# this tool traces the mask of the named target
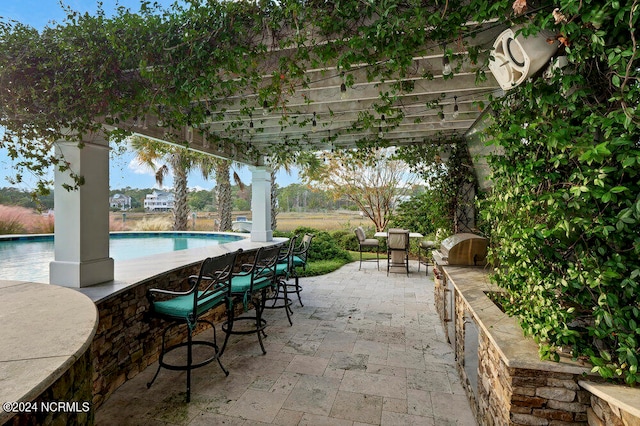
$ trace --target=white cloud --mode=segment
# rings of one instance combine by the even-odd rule
[[[147,175],[151,176],[155,176],[155,171],[163,165],[163,164],[157,161],[154,161],[154,166],[152,169],[147,163],[140,163],[135,157],[129,161],[127,168],[135,174]],[[173,175],[172,174],[170,169],[169,176]]]

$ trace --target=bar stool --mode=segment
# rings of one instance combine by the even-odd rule
[[[288,284],[287,280],[291,277],[294,270],[294,252],[297,236],[293,236],[290,240],[289,245],[282,249],[279,254],[276,266],[275,288],[272,295],[266,298],[267,302],[273,301],[271,305],[265,303],[264,309],[285,309],[289,323],[292,325],[291,316],[292,312],[291,307],[292,301],[288,295],[288,287],[296,284]]]
[[[428,240],[424,240],[419,243],[418,252],[418,273],[420,270],[420,266],[422,263],[421,254],[424,250],[424,261],[426,272],[427,277],[428,275],[428,269],[430,252],[437,248],[437,242]]]
[[[229,302],[227,306],[227,320],[220,326],[226,334],[224,342],[219,355],[224,353],[230,335],[237,335],[256,334],[263,354],[267,354],[261,337],[266,336],[264,330],[267,322],[261,317],[265,304],[267,289],[275,287],[276,267],[281,246],[275,245],[259,248],[252,264],[242,264],[241,272],[235,273],[231,279],[231,286]],[[244,311],[247,312],[250,303],[253,307],[256,315],[246,315],[235,317],[235,306],[238,302],[242,304]],[[238,330],[233,328],[237,321],[246,321],[254,323],[248,327]]]
[[[286,285],[293,289],[297,295],[300,305],[304,306],[301,300],[300,292],[303,290],[299,283],[299,276],[297,270],[299,268],[306,269],[306,265],[309,257],[309,252],[314,235],[312,234],[305,234],[299,246],[294,250],[292,259],[293,265],[291,272],[291,277],[294,278],[294,283],[286,283]]]
[[[363,261],[362,254],[365,248],[376,248],[376,260],[378,271],[379,269],[379,240],[373,238],[371,239],[367,239],[364,232],[363,228],[359,226],[354,231],[358,239],[359,245],[360,260],[359,269],[360,271]],[[368,260],[364,260],[365,262],[370,261],[374,261],[374,259],[370,259]]]
[[[158,368],[151,381],[147,384],[147,388],[151,387],[158,375],[162,367],[171,370],[187,370],[186,402],[190,402],[191,380],[191,370],[204,366],[216,360],[227,377],[229,373],[223,366],[219,358],[222,353],[217,347],[215,325],[210,321],[200,318],[212,309],[226,303],[230,297],[231,279],[236,257],[242,250],[214,258],[208,258],[203,261],[198,276],[190,276],[188,280],[190,287],[188,291],[176,291],[161,289],[148,289],[147,296],[151,304],[150,315],[172,322],[164,329]],[[187,341],[166,347],[166,338],[168,331],[182,325],[186,325],[187,331]],[[193,332],[200,321],[209,324],[214,332],[212,341],[204,340],[193,340]],[[185,364],[176,364],[165,360],[165,356],[171,352],[186,346],[187,350],[187,358]],[[194,362],[193,349],[198,346],[213,347],[212,355],[201,361]]]
[[[407,230],[395,228],[390,228],[387,233],[387,275],[388,277],[391,267],[403,267],[406,271],[408,277],[409,275],[409,231]]]

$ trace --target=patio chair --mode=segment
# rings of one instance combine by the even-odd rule
[[[418,272],[420,271],[420,267],[423,262],[426,270],[426,274],[428,277],[428,269],[429,263],[430,253],[437,248],[437,241],[424,240],[419,243],[418,250]],[[424,250],[424,261],[421,255]]]
[[[309,252],[314,235],[312,234],[305,234],[303,237],[301,242],[298,247],[294,249],[292,261],[294,265],[289,275],[294,279],[294,283],[286,283],[286,285],[293,289],[297,295],[299,302],[302,307],[304,306],[301,300],[300,292],[303,290],[299,284],[299,276],[297,270],[299,268],[306,269],[306,265],[308,260]]]
[[[148,389],[153,384],[162,368],[173,370],[187,371],[186,402],[190,402],[191,380],[191,370],[204,366],[216,360],[225,375],[229,374],[220,361],[221,352],[217,346],[215,325],[210,321],[200,318],[214,308],[224,304],[229,300],[232,273],[236,257],[243,250],[239,250],[216,258],[207,258],[202,262],[198,275],[188,277],[188,283],[190,287],[187,291],[176,291],[152,288],[148,290],[147,295],[151,305],[151,315],[172,322],[164,329],[158,368],[151,381],[147,385]],[[169,331],[181,325],[186,325],[187,331],[187,341],[166,347],[166,336]],[[213,331],[213,340],[193,340],[193,333],[199,322],[209,324]],[[176,364],[166,360],[166,355],[177,349],[187,346],[187,358],[185,364]],[[213,348],[213,353],[204,360],[194,361],[194,348],[203,346]]]
[[[276,245],[259,248],[252,264],[245,264],[241,266],[241,271],[234,274],[231,280],[231,295],[227,308],[227,319],[221,327],[226,336],[219,354],[223,354],[227,345],[230,335],[237,335],[256,334],[263,354],[267,354],[261,337],[266,336],[264,330],[267,322],[261,317],[265,305],[267,289],[275,287],[276,267],[281,246]],[[250,303],[255,311],[254,316],[246,315],[235,318],[236,303],[241,303],[246,313]],[[237,321],[248,321],[253,323],[241,329],[233,329]]]
[[[409,274],[409,232],[410,231],[396,228],[392,228],[388,230],[387,237],[387,275],[389,275],[390,269],[393,267],[405,267],[406,269],[407,277]]]
[[[443,238],[445,230],[441,228],[438,228],[435,234],[435,241],[429,240],[424,240],[419,243],[418,252],[418,271],[420,271],[420,267],[421,263],[425,263],[426,273],[428,277],[428,268],[430,255],[432,251],[438,249],[439,243]],[[425,257],[423,262],[421,256],[423,250]]]
[[[359,226],[354,231],[359,243],[360,262],[359,267],[359,271],[362,265],[363,259],[362,255],[364,251],[369,251],[367,249],[375,248],[376,252],[376,259],[372,259],[364,260],[365,262],[370,261],[376,261],[378,270],[379,270],[379,248],[380,244],[378,240],[374,238],[368,239],[365,234],[363,228]]]
[[[285,309],[289,323],[292,325],[291,317],[292,311],[290,307],[292,302],[288,295],[288,287],[296,284],[288,284],[287,280],[292,277],[294,252],[297,236],[293,236],[290,240],[288,245],[281,248],[276,266],[276,283],[274,291],[265,301],[274,303],[265,303],[265,309]]]

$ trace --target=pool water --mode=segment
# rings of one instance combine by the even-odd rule
[[[243,237],[234,235],[210,233],[144,233],[110,234],[110,256],[116,261],[128,260],[151,255],[220,244],[243,239]],[[53,236],[46,236],[22,237],[0,239],[0,280],[17,280],[49,283],[49,263],[54,260],[54,245]]]

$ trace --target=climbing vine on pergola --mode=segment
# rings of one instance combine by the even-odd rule
[[[637,232],[640,215],[640,134],[639,130],[640,74],[637,33],[640,10],[638,1],[498,1],[336,0],[232,2],[192,0],[164,11],[145,2],[138,13],[122,9],[113,17],[83,15],[70,12],[66,22],[38,31],[15,22],[0,22],[0,125],[6,129],[0,144],[21,167],[43,178],[50,164],[63,169],[70,166],[51,152],[55,141],[99,131],[105,126],[153,114],[164,127],[203,129],[202,124],[220,120],[232,99],[241,98],[243,109],[226,127],[230,130],[240,130],[262,104],[281,115],[281,128],[306,125],[313,118],[291,115],[287,98],[295,89],[310,85],[304,69],[331,67],[344,72],[344,86],[354,84],[348,75],[354,68],[365,69],[369,78],[393,81],[389,90],[380,94],[371,113],[363,113],[341,131],[380,126],[380,115],[391,129],[401,118],[392,106],[400,94],[413,91],[412,85],[398,78],[408,74],[414,58],[430,47],[461,42],[471,22],[497,22],[509,26],[523,23],[526,34],[549,30],[570,64],[544,79],[536,77],[491,103],[494,118],[486,133],[488,141],[501,147],[504,155],[492,159],[494,189],[483,206],[484,228],[492,239],[492,255],[498,266],[493,279],[506,290],[511,313],[519,316],[525,331],[538,339],[543,357],[557,357],[560,347],[571,347],[573,355],[591,361],[602,375],[636,383],[640,341],[640,312],[638,282],[640,275],[640,239]],[[261,155],[249,146],[210,135],[211,142],[233,147],[251,157]],[[263,62],[267,51],[288,48],[291,54],[275,58],[266,69]],[[296,157],[299,148],[274,145],[272,154]],[[358,148],[382,146],[392,142],[376,139],[358,141]],[[490,60],[470,45],[467,54],[471,61]],[[483,82],[485,68],[479,65],[476,80]],[[265,85],[264,72],[268,67],[271,79]],[[437,109],[438,100],[424,106]],[[115,132],[114,137],[125,137],[127,132]]]

